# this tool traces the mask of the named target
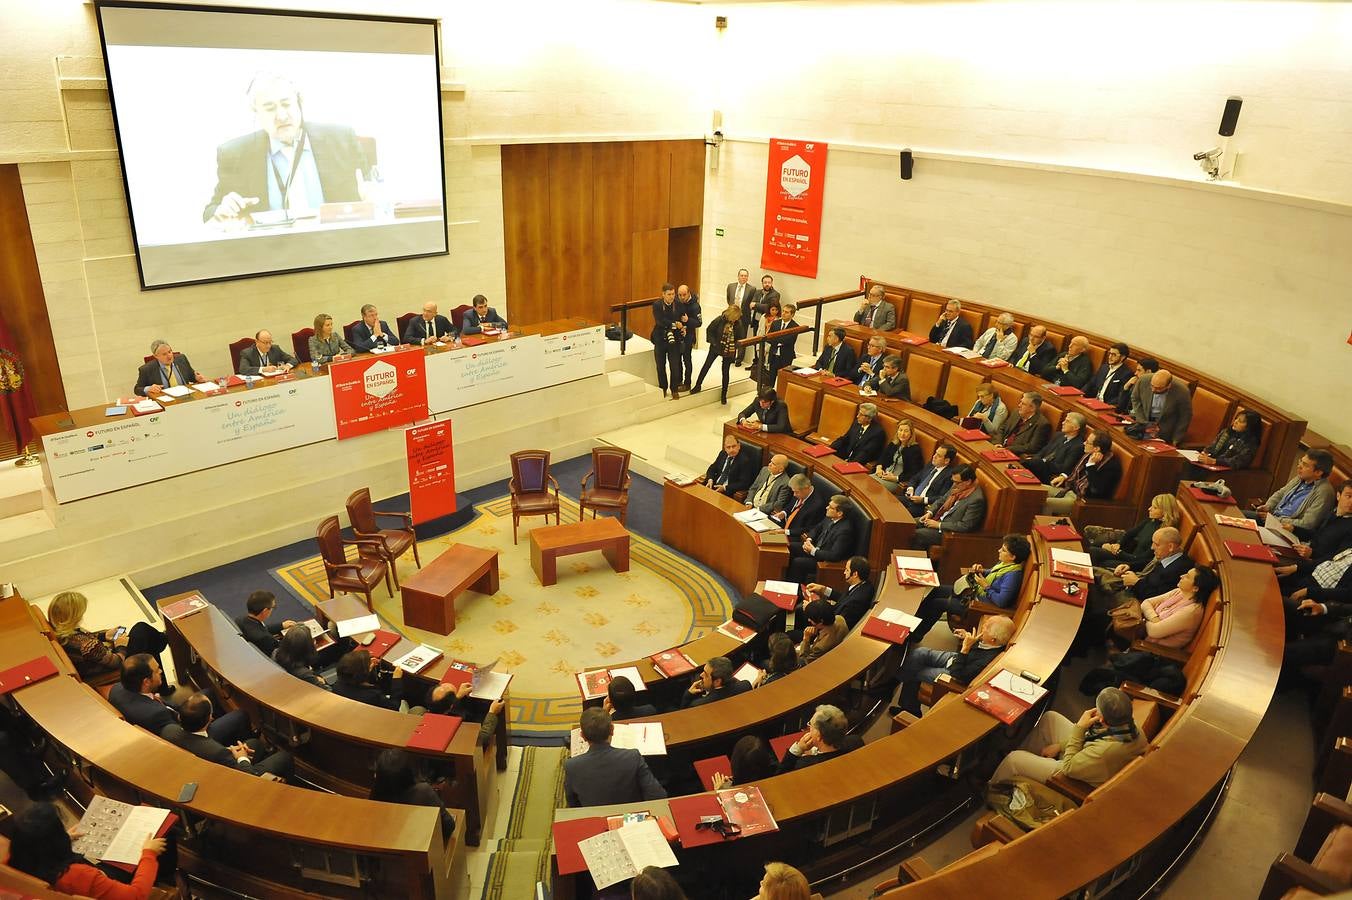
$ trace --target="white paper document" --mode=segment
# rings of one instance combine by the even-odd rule
[[[744,524],[749,524],[769,518],[766,514],[756,507],[752,507],[732,515],[734,519]]]
[[[1047,692],[1045,688],[1021,676],[1013,674],[1008,670],[1002,670],[988,683],[1008,694],[1031,704],[1036,703]]]
[[[613,831],[607,831],[578,842],[578,847],[598,890],[637,876],[647,866],[672,867],[677,865],[677,860],[655,819],[650,818],[640,822],[627,824]]]
[[[933,564],[931,559],[927,556],[894,556],[896,566],[898,570],[933,571]]]
[[[1179,448],[1175,451],[1190,462],[1194,463],[1198,462],[1200,455],[1200,451]]]
[[[442,652],[435,648],[420,644],[415,649],[392,661],[392,665],[403,669],[411,674],[415,674],[441,656]]]
[[[348,637],[353,635],[370,633],[379,630],[380,624],[378,616],[374,614],[338,621],[337,627],[339,637]]]
[[[792,370],[794,373],[803,376],[810,376],[816,374],[818,370],[811,367],[803,367]]]
[[[1053,562],[1059,562],[1068,564],[1088,567],[1092,567],[1092,561],[1090,555],[1086,552],[1053,547],[1051,550],[1051,558]]]
[[[148,399],[139,401],[132,406],[133,410],[139,413],[145,414],[150,413],[154,413],[162,411],[162,407],[153,400]]]
[[[136,806],[95,795],[77,827],[82,834],[72,845],[74,852],[90,859],[135,865],[139,863],[144,842],[162,827],[170,811],[154,807]]]
[[[919,618],[894,608],[883,608],[876,613],[876,618],[894,624],[905,627],[913,632],[922,622]]]
[[[765,585],[765,591],[772,593],[790,595],[797,595],[799,588],[799,583],[795,582],[772,580],[766,580]]]
[[[664,732],[661,723],[653,722],[614,722],[611,746],[621,749],[637,749],[644,756],[667,755]],[[575,756],[585,754],[590,746],[582,737],[580,728],[573,728],[570,733],[570,755]]]
[[[758,678],[763,674],[763,670],[748,662],[745,663],[732,674],[734,679],[743,681],[754,688]]]
[[[475,672],[473,680],[473,687],[469,696],[476,699],[494,701],[502,698],[513,677],[511,673],[501,672],[490,670],[486,671],[482,668]]]
[[[206,394],[216,393],[223,389],[215,382],[203,382],[201,383],[195,383],[191,386],[193,390]]]
[[[182,385],[176,385],[163,389],[163,393],[176,398],[190,395],[192,392],[192,388]]]

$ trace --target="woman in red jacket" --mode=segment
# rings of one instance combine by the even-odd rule
[[[49,803],[37,803],[20,813],[15,820],[8,865],[46,882],[55,890],[99,900],[145,900],[150,896],[158,870],[158,857],[165,849],[165,839],[152,837],[146,840],[132,882],[127,884],[113,880],[72,851],[71,838],[60,818],[55,806]]]

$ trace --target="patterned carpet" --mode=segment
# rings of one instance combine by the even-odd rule
[[[542,587],[530,566],[529,528],[540,527],[541,518],[526,519],[522,524],[519,543],[513,546],[509,496],[476,504],[473,518],[461,528],[418,544],[425,564],[455,542],[499,550],[500,591],[491,598],[468,592],[456,600],[456,629],[447,637],[405,626],[397,590],[392,598],[381,587],[374,595],[375,610],[389,626],[411,638],[442,649],[449,655],[482,663],[498,658],[500,669],[515,673],[511,691],[513,732],[522,739],[563,736],[576,722],[582,704],[574,676],[577,671],[634,660],[704,634],[728,618],[733,603],[717,578],[656,542],[631,531],[630,572],[614,573],[600,551],[560,558],[557,585]],[[327,582],[317,554],[269,571],[294,596],[308,604],[328,599]],[[578,506],[565,496],[561,500],[564,523],[578,521]],[[398,562],[401,579],[417,571],[410,553]]]

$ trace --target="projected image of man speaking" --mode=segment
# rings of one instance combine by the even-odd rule
[[[360,201],[363,197],[363,188],[372,172],[352,127],[305,121],[299,88],[286,76],[265,71],[254,76],[246,91],[259,130],[221,144],[217,150],[217,183],[212,198],[202,211],[202,221],[227,224],[251,222],[258,212],[276,212],[280,221],[312,214],[324,203]]]

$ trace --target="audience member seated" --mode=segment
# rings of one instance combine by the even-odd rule
[[[407,344],[420,345],[434,344],[438,341],[453,341],[456,336],[453,325],[448,318],[438,314],[438,304],[433,301],[427,301],[423,305],[421,314],[409,320],[403,335],[403,342]]]
[[[273,655],[274,662],[294,676],[328,690],[329,686],[322,677],[318,675],[314,668],[318,658],[315,642],[308,628],[304,625],[296,625],[284,632]]]
[[[359,352],[371,352],[378,348],[393,347],[399,343],[399,336],[386,322],[380,319],[377,307],[368,303],[361,306],[361,320],[352,328],[352,347]]]
[[[1041,373],[1051,384],[1076,388],[1082,390],[1088,385],[1094,374],[1093,364],[1088,354],[1089,342],[1085,336],[1077,335],[1072,338],[1065,351],[1058,356],[1043,369]]]
[[[1100,785],[1147,749],[1148,741],[1135,725],[1131,698],[1119,688],[1109,687],[1099,692],[1092,707],[1084,712],[1074,724],[1053,710],[1046,710],[1019,750],[1010,752],[996,769],[991,780],[1001,783],[1019,775],[1044,783],[1054,775],[1063,775],[1095,786]]]
[[[977,419],[977,426],[988,435],[994,435],[1001,430],[1009,415],[1009,410],[989,382],[983,382],[976,388],[976,399],[965,418]]]
[[[771,513],[771,517],[783,522],[785,531],[789,536],[790,541],[796,540],[801,542],[823,519],[829,498],[822,493],[815,490],[811,480],[807,475],[800,473],[789,478],[789,483],[792,499],[788,505]]]
[[[462,335],[481,334],[485,327],[494,328],[505,331],[509,328],[507,321],[493,308],[489,306],[487,299],[484,295],[475,295],[472,300],[472,309],[465,311],[462,323]]]
[[[255,646],[270,658],[278,646],[280,634],[298,623],[293,620],[284,620],[278,624],[268,622],[276,607],[275,595],[271,591],[259,590],[251,593],[246,602],[247,615],[236,617],[235,621],[245,639]]]
[[[1100,575],[1090,589],[1080,631],[1080,637],[1095,640],[1106,630],[1110,610],[1134,600],[1139,601],[1167,593],[1175,588],[1184,574],[1192,567],[1192,561],[1183,553],[1180,532],[1176,527],[1158,527],[1151,538],[1152,560],[1139,571],[1132,570],[1127,564],[1119,564],[1110,574]]]
[[[748,734],[743,736],[734,744],[730,757],[731,775],[715,772],[712,780],[715,791],[738,785],[745,785],[775,775],[779,764],[768,743],[760,736]]]
[[[919,643],[939,619],[949,614],[962,615],[970,603],[979,602],[1004,609],[1012,609],[1016,603],[1022,583],[1024,566],[1031,552],[1029,541],[1024,535],[1010,534],[1004,537],[998,550],[996,563],[988,570],[978,563],[971,566],[967,574],[951,585],[942,585],[929,591],[916,612],[921,624],[908,636],[908,642]]]
[[[351,357],[355,351],[340,333],[335,334],[333,318],[330,314],[322,313],[315,317],[313,325],[314,334],[307,339],[312,364],[323,365],[337,359],[345,359]]]
[[[751,485],[757,473],[757,458],[751,453],[742,453],[741,443],[735,435],[729,434],[724,437],[722,450],[704,473],[696,477],[696,482],[705,485],[716,492],[731,496],[745,493]]]
[[[939,650],[908,641],[906,657],[900,669],[899,678],[902,682],[897,705],[888,709],[893,716],[904,710],[916,716],[921,716],[919,693],[921,684],[934,682],[943,674],[962,684],[968,684],[997,656],[1002,652],[1014,633],[1014,621],[1007,616],[986,616],[976,632],[958,628],[953,634],[961,641],[960,650]]]
[[[737,695],[751,689],[751,684],[733,677],[734,668],[728,657],[716,656],[708,660],[688,689],[682,695],[679,708],[688,708],[701,706]]]
[[[1151,376],[1149,405],[1146,411],[1148,423],[1147,434],[1155,432],[1160,440],[1173,445],[1179,445],[1186,435],[1192,418],[1192,408],[1191,395],[1186,385],[1166,370],[1162,369]]]
[[[50,602],[47,613],[48,621],[59,643],[71,659],[80,677],[85,680],[120,671],[126,658],[141,653],[149,653],[158,661],[167,644],[164,634],[145,622],[134,623],[129,630],[125,628],[111,628],[103,632],[90,632],[83,629],[81,623],[87,611],[88,599],[79,592],[67,591],[57,594]],[[172,685],[165,691],[172,694]]]
[[[250,376],[289,371],[297,365],[297,360],[274,343],[271,332],[265,329],[256,332],[253,346],[244,348],[240,354],[238,374]]]
[[[844,340],[846,335],[845,329],[839,326],[826,329],[823,350],[814,364],[815,368],[835,376],[850,379],[855,372],[857,364],[855,352]]]
[[[853,526],[845,512],[849,500],[844,494],[836,494],[828,501],[823,519],[800,542],[790,537],[789,542],[790,556],[786,578],[794,582],[803,583],[816,574],[819,561],[834,562],[846,559],[855,550],[856,538]]]
[[[1086,418],[1078,412],[1068,412],[1063,416],[1059,430],[1043,447],[1039,452],[1024,461],[1026,467],[1036,475],[1043,484],[1049,484],[1055,476],[1068,474],[1085,453]]]
[[[649,865],[640,870],[630,883],[630,900],[687,900],[687,896],[673,875],[665,869],[657,866]]]
[[[433,807],[440,810],[443,836],[447,838],[454,833],[456,825],[455,819],[446,808],[438,791],[420,773],[411,754],[401,748],[387,748],[377,756],[374,770],[373,785],[368,799],[376,801]]]
[[[1042,396],[1034,391],[1028,391],[1021,397],[1016,410],[1017,415],[1009,417],[1000,431],[993,435],[993,440],[1021,457],[1030,457],[1038,453],[1048,441],[1052,430],[1050,423],[1040,410],[1043,400]]]
[[[392,666],[393,671],[389,676],[389,690],[375,683],[381,680],[379,670],[380,660],[373,658],[369,651],[360,648],[346,653],[338,661],[336,667],[337,680],[332,689],[334,694],[359,702],[394,711],[408,711],[418,715],[426,711],[418,706],[410,708],[403,695],[403,669]],[[438,702],[448,694],[455,692],[455,686],[448,684],[439,684],[432,692],[433,702]]]
[[[885,299],[885,289],[880,285],[875,284],[869,289],[866,297],[862,300],[859,308],[853,317],[854,323],[881,331],[890,331],[896,329],[896,306]]]
[[[1031,373],[1040,373],[1056,357],[1056,350],[1046,338],[1046,327],[1040,324],[1030,326],[1008,361],[1016,367]]]
[[[765,863],[765,874],[760,884],[759,892],[753,900],[810,900],[812,893],[809,883],[803,874],[793,867],[781,862]]]
[[[139,368],[137,381],[133,393],[139,396],[156,397],[166,388],[186,386],[203,382],[207,379],[191,365],[186,355],[175,353],[167,341],[157,339],[151,343],[150,352],[154,358]]]
[[[929,504],[942,501],[952,486],[952,476],[957,467],[956,450],[952,444],[936,444],[932,454],[930,463],[915,474],[905,486],[903,504],[914,516],[922,515]]]
[[[659,715],[656,707],[649,703],[638,703],[636,687],[628,677],[621,675],[612,679],[607,688],[607,695],[602,706],[611,716],[613,721],[620,721],[628,719],[648,717]]]
[[[1119,342],[1112,345],[1107,349],[1104,360],[1084,390],[1085,395],[1116,407],[1122,396],[1125,386],[1130,379],[1133,373],[1128,361],[1130,351],[1128,345]]]
[[[774,388],[766,388],[740,413],[737,421],[738,425],[751,424],[758,425],[757,431],[770,433],[789,433],[791,429],[787,405],[778,399]]]
[[[818,706],[810,718],[807,730],[786,751],[778,769],[779,774],[814,765],[848,752],[861,748],[865,742],[858,736],[847,733],[848,722],[843,711],[833,705],[823,704]]]
[[[1148,565],[1153,556],[1151,540],[1156,529],[1160,527],[1177,527],[1180,520],[1176,498],[1171,494],[1160,494],[1153,497],[1145,519],[1126,531],[1095,525],[1086,525],[1081,527],[1093,565],[1097,568],[1111,569],[1125,563],[1130,570],[1139,570]]]
[[[705,360],[690,393],[698,393],[702,391],[702,383],[716,359],[721,361],[721,404],[726,405],[731,370],[738,350],[738,341],[746,337],[745,325],[741,322],[742,312],[739,306],[731,305],[726,307],[721,314],[712,320],[706,330],[707,351]]]
[[[804,608],[804,615],[808,624],[803,630],[801,642],[798,646],[797,651],[801,664],[807,664],[820,657],[843,641],[848,632],[848,626],[843,617],[837,615],[831,604],[825,600],[819,599],[807,603]]]
[[[857,555],[849,558],[844,565],[845,590],[838,593],[834,588],[818,583],[809,583],[804,587],[805,598],[809,603],[818,599],[825,600],[846,623],[847,629],[852,629],[867,615],[875,600],[875,591],[869,582],[870,566],[866,557]]]
[[[1335,506],[1334,492],[1328,478],[1333,469],[1333,458],[1326,449],[1310,449],[1303,454],[1297,464],[1295,477],[1261,503],[1254,501],[1254,509],[1248,516],[1262,523],[1270,514],[1281,528],[1301,538],[1309,537],[1325,522]]]
[[[1209,445],[1199,452],[1198,463],[1203,465],[1220,466],[1231,469],[1243,469],[1249,467],[1257,453],[1261,441],[1263,428],[1261,416],[1258,412],[1240,408],[1236,412],[1229,427],[1223,428]],[[1183,480],[1208,480],[1211,472],[1190,463],[1184,469]]]
[[[582,711],[580,719],[581,735],[587,745],[587,752],[564,761],[564,786],[568,807],[583,807],[637,802],[665,798],[666,793],[651,772],[638,750],[613,748],[610,743],[613,732],[611,715],[601,708],[591,707]]]
[[[904,487],[924,466],[923,451],[916,439],[913,426],[909,419],[903,419],[899,422],[892,442],[883,449],[872,476],[895,493],[900,492]]]
[[[180,711],[179,729],[168,739],[202,759],[256,775],[270,775],[283,780],[290,778],[293,771],[293,759],[286,750],[278,750],[265,755],[265,745],[256,738],[238,741],[227,746],[213,738],[208,730],[213,720],[213,706],[206,694],[200,692],[190,695]]]
[[[1297,544],[1294,549],[1302,557],[1297,563],[1276,566],[1276,571],[1283,586],[1289,585],[1293,577],[1308,576],[1318,564],[1326,561],[1344,549],[1352,546],[1352,479],[1343,483],[1336,495],[1336,505],[1333,513],[1313,534],[1308,543]]]
[[[1127,414],[1137,421],[1146,421],[1151,395],[1150,383],[1153,376],[1160,368],[1158,361],[1152,357],[1146,357],[1137,361],[1134,373],[1124,384],[1117,406],[1118,410]]]
[[[971,325],[960,315],[961,303],[954,298],[947,302],[944,311],[936,323],[931,329],[928,336],[930,341],[940,347],[959,347],[971,349],[973,345],[973,331]]]
[[[1288,679],[1299,674],[1301,667],[1326,665],[1332,660],[1340,641],[1352,639],[1352,546],[1341,551],[1314,567],[1310,574],[1300,579],[1300,584],[1285,601],[1287,632],[1287,640],[1283,658],[1283,678]]]
[[[471,721],[475,708],[481,708],[481,701],[470,699],[469,694],[472,690],[472,685],[467,682],[454,691],[439,695],[438,699],[428,699],[427,711],[434,714],[457,716],[466,721]],[[505,708],[505,700],[499,699],[490,703],[482,721],[479,725],[479,733],[476,739],[477,747],[487,747],[493,739],[500,718]]]
[[[1167,593],[1141,601],[1140,608],[1142,619],[1141,628],[1134,634],[1126,635],[1115,631],[1115,641],[1122,650],[1129,646],[1131,640],[1146,639],[1165,648],[1183,648],[1189,644],[1201,626],[1206,602],[1219,584],[1219,579],[1211,569],[1195,565],[1182,575],[1176,588]]]
[[[793,497],[790,479],[786,472],[788,457],[783,454],[774,454],[766,466],[762,467],[748,488],[746,498],[746,505],[757,508],[768,515],[793,503]]]
[[[142,852],[129,885],[114,880],[73,852],[71,836],[54,805],[40,801],[29,806],[17,815],[13,821],[9,847],[9,866],[49,884],[53,890],[98,900],[147,900],[151,895],[158,872],[158,857],[167,849],[164,838],[148,837],[142,845]]]
[[[911,400],[909,380],[904,370],[900,356],[894,354],[884,357],[882,365],[882,371],[867,383],[868,390],[874,393],[880,393],[885,397],[892,399]]]
[[[942,500],[933,502],[927,508],[925,514],[918,519],[912,545],[914,549],[925,549],[942,543],[943,533],[967,533],[979,530],[986,514],[986,499],[983,491],[977,482],[975,468],[970,465],[962,465],[952,474],[952,486]]]
[[[1043,514],[1065,516],[1071,514],[1077,499],[1106,500],[1114,496],[1123,474],[1120,460],[1112,451],[1112,441],[1110,433],[1105,430],[1094,430],[1091,435],[1085,453],[1068,473],[1055,476],[1051,481],[1051,490],[1044,504]]]
[[[168,725],[179,725],[179,714],[158,697],[157,691],[162,682],[162,674],[158,663],[152,655],[142,653],[130,656],[124,661],[119,682],[110,690],[109,701],[127,721],[159,736]],[[252,733],[248,715],[242,710],[235,710],[211,721],[207,732],[213,740],[227,746],[249,738]]]
[[[756,687],[764,686],[793,671],[800,667],[796,646],[791,638],[783,632],[776,631],[769,634],[767,639],[768,651],[768,659],[762,672],[757,678]]]
[[[860,359],[853,376],[855,383],[861,386],[867,386],[875,376],[881,373],[883,360],[887,354],[886,340],[877,334],[869,339],[864,356]]]
[[[830,446],[837,456],[848,462],[871,463],[877,460],[881,454],[886,438],[883,428],[876,422],[877,406],[872,403],[862,403],[858,407],[855,422],[841,435],[832,442]]]
[[[999,315],[994,324],[981,334],[974,343],[973,348],[982,358],[1008,360],[1017,348],[1019,339],[1013,330],[1014,318],[1011,313],[1005,312]]]

